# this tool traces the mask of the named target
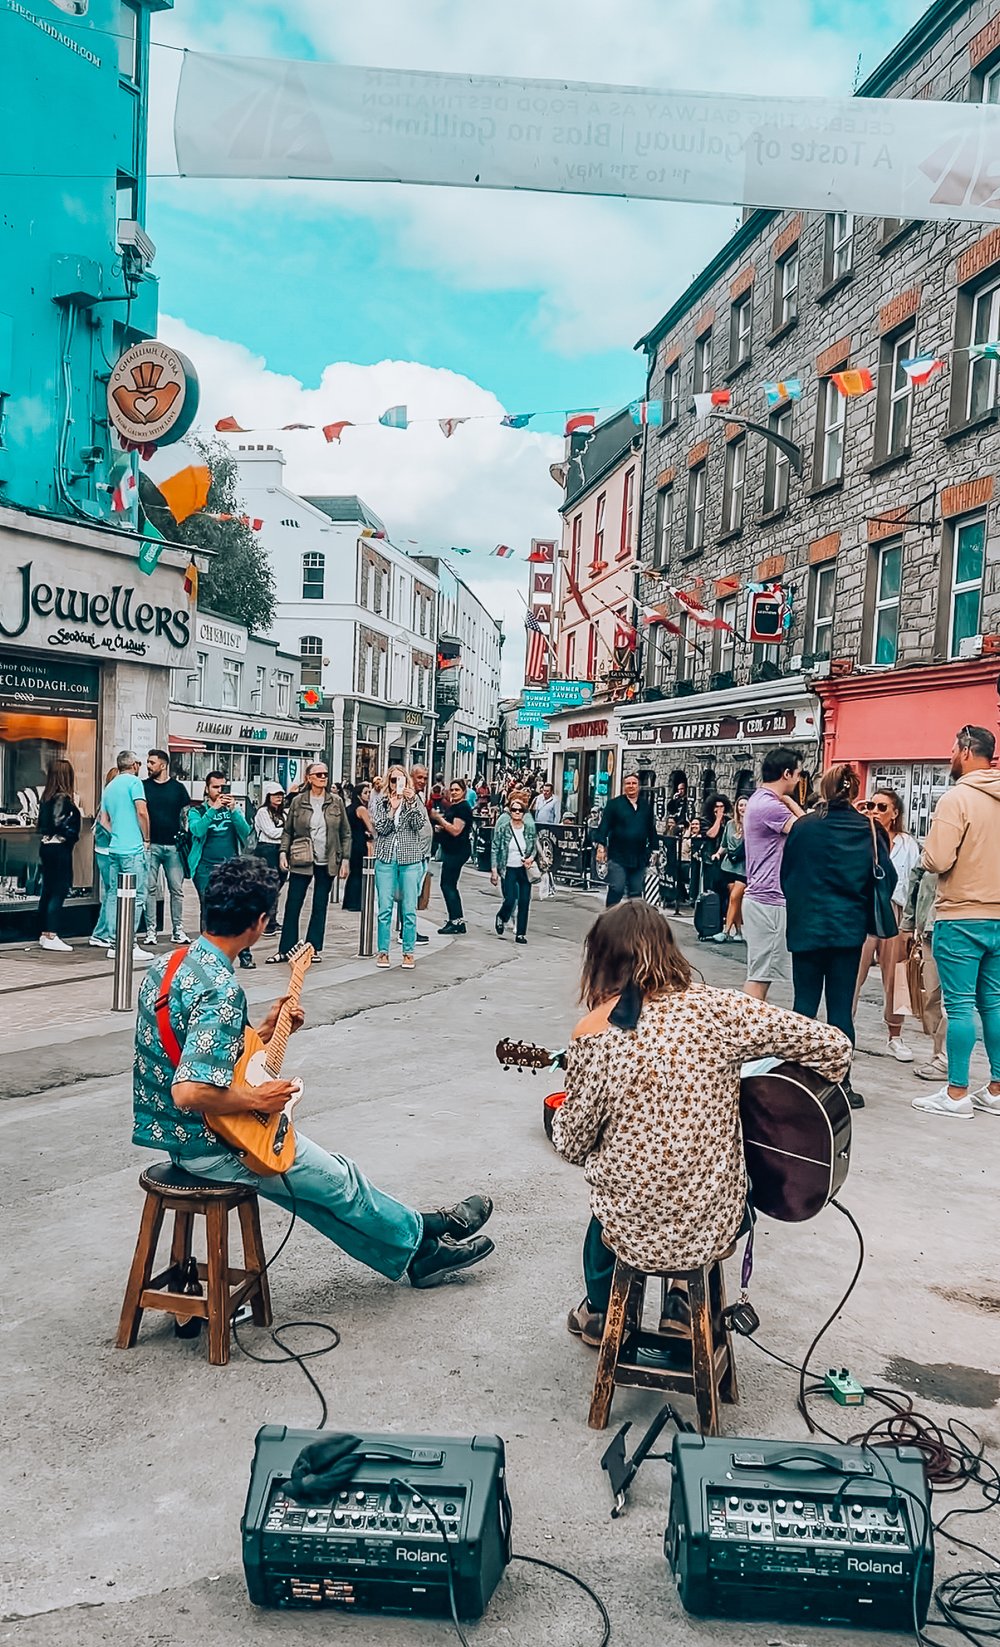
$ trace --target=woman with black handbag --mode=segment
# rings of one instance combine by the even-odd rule
[[[73,851],[81,833],[82,817],[75,793],[75,776],[72,764],[67,759],[54,759],[48,767],[46,783],[41,797],[37,824],[40,840],[41,889],[39,910],[41,929],[39,943],[43,950],[71,953],[71,947],[58,936],[56,929],[64,901],[72,885]]]

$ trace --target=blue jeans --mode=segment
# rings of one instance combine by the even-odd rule
[[[417,903],[425,872],[423,860],[413,864],[384,863],[375,859],[375,879],[378,905],[377,946],[379,954],[388,954],[390,949],[393,904],[397,898],[400,902],[402,934],[402,947],[404,955],[413,955],[416,944],[416,919]]]
[[[1000,920],[959,921],[938,918],[933,927],[932,950],[940,977],[943,1000],[947,1017],[947,1049],[949,1085],[968,1087],[971,1055],[976,1041],[975,1009],[978,1009],[992,1079],[1000,1082]]]
[[[112,934],[108,928],[106,919],[108,894],[111,878],[110,860],[108,852],[95,852],[95,859],[98,869],[100,885],[101,901],[98,919],[92,934],[96,939],[112,943]]]
[[[147,862],[145,850],[130,853],[108,852],[108,868],[109,882],[99,922],[111,936],[109,940],[112,945],[116,943],[117,903],[117,893],[118,877],[120,873],[134,873],[136,881],[136,891],[133,936],[138,932],[139,923],[145,907],[147,872]]]
[[[184,871],[178,849],[170,844],[151,843],[148,849],[148,884],[145,911],[146,933],[155,934],[157,928],[156,917],[156,903],[161,866],[165,876],[169,897],[169,907],[172,933],[182,929]]]
[[[247,1169],[235,1155],[223,1149],[196,1157],[175,1158],[179,1166],[196,1177],[251,1186],[264,1198],[291,1210],[355,1259],[391,1279],[401,1279],[423,1238],[422,1215],[372,1185],[352,1160],[329,1153],[301,1134],[297,1134],[295,1159],[282,1176],[258,1176]]]

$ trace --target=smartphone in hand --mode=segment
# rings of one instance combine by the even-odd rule
[[[397,795],[402,796],[405,789],[405,779],[402,775],[396,777],[395,782],[395,791]]]

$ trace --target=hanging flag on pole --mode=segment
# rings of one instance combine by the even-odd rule
[[[129,511],[137,498],[138,489],[137,480],[133,469],[130,465],[121,475],[114,487],[112,493],[112,508],[115,513],[124,513]]]
[[[663,426],[664,404],[662,398],[652,400],[635,400],[629,404],[629,409],[633,422],[638,426],[647,425],[653,427]]]
[[[565,489],[568,477],[569,463],[565,461],[554,463],[549,466],[549,472],[552,479],[561,489]]]
[[[568,415],[565,424],[564,435],[568,437],[577,432],[594,429],[596,422],[596,412],[577,412]]]
[[[910,382],[916,386],[922,387],[938,372],[944,369],[946,361],[929,353],[924,353],[915,357],[899,360],[900,367]]]
[[[407,429],[408,425],[407,406],[403,404],[388,408],[378,419],[379,424],[386,427],[403,430]]]
[[[513,548],[503,544],[498,544],[492,552],[493,557],[504,559],[513,557],[515,552]]]
[[[218,420],[215,425],[216,432],[222,432],[245,433],[249,431],[238,424],[236,418],[232,416],[227,416]]]
[[[467,417],[453,417],[439,419],[438,424],[445,438],[450,438],[454,433],[457,428],[469,420]]]
[[[340,443],[342,434],[345,428],[355,426],[350,420],[341,420],[322,426],[322,432],[327,443],[335,442]]]
[[[199,573],[196,563],[192,560],[185,569],[183,581],[184,591],[189,597],[193,605],[197,604],[199,584]]]
[[[840,394],[845,398],[853,398],[873,390],[874,381],[872,372],[867,367],[831,373],[831,379]]]
[[[802,385],[801,380],[795,378],[786,380],[765,381],[762,385],[767,407],[773,407],[787,401],[794,401],[802,398]]]
[[[515,429],[521,429],[526,428],[535,413],[522,413],[520,414],[505,414],[501,420],[501,427],[505,427]]]
[[[695,394],[693,398],[696,418],[700,420],[709,416],[713,410],[731,405],[731,391],[727,389],[715,389],[704,393]]]
[[[547,640],[541,625],[530,609],[525,611],[525,627],[528,634],[526,650],[525,681],[544,682],[547,678]]]

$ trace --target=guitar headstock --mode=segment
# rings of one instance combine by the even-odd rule
[[[304,941],[297,944],[287,955],[290,962],[290,988],[299,988],[315,956],[315,951],[312,945]]]
[[[535,1071],[549,1069],[553,1064],[553,1054],[546,1049],[531,1043],[502,1039],[496,1045],[496,1056],[499,1063],[505,1067],[516,1067]]]

